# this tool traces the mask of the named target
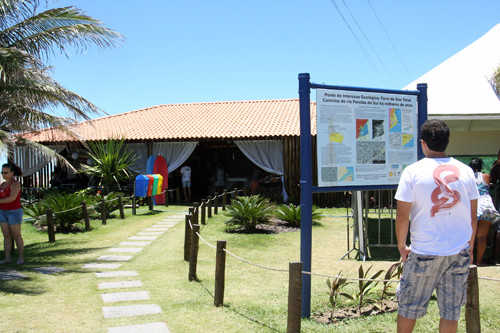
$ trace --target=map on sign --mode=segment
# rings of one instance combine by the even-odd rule
[[[417,157],[416,133],[417,125],[417,97],[413,94],[399,94],[353,91],[337,89],[317,89],[317,147],[318,169],[318,186],[345,186],[386,185],[397,184],[402,171],[404,167],[416,161]]]

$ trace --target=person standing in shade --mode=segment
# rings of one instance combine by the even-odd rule
[[[14,179],[14,176],[22,176],[22,169],[13,163],[7,163],[2,166],[2,176],[4,181],[0,186],[0,224],[4,239],[4,246],[5,258],[0,261],[0,264],[6,264],[11,262],[11,252],[13,243],[15,240],[18,251],[18,259],[17,264],[24,264],[24,244],[21,232],[21,228],[23,213],[20,200],[21,192],[21,186],[20,182]]]
[[[500,211],[500,150],[499,148],[497,159],[493,164],[491,169],[490,172],[490,185],[494,192],[493,202],[496,208],[496,209]]]
[[[396,232],[399,251],[404,262],[403,274],[397,288],[398,310],[397,333],[412,332],[417,320],[425,315],[432,293],[436,290],[440,315],[439,332],[456,332],[461,309],[466,301],[466,289],[477,224],[477,203],[479,195],[472,170],[469,166],[447,156],[446,151],[450,134],[448,126],[442,120],[427,120],[421,128],[421,145],[425,158],[405,168],[402,174],[395,197],[397,201]],[[411,247],[406,244],[411,216]]]
[[[191,169],[188,165],[184,165],[181,169],[180,172],[182,176],[181,180],[182,182],[182,186],[183,190],[184,198],[186,202],[190,202],[191,200]]]
[[[226,174],[223,168],[222,162],[218,162],[214,172],[215,182],[215,189],[218,194],[222,193],[224,189],[226,181]]]
[[[473,171],[476,179],[476,183],[480,196],[478,200],[478,204],[477,215],[478,223],[476,237],[477,237],[476,248],[476,262],[477,266],[484,266],[488,263],[483,261],[483,257],[486,249],[488,236],[491,224],[499,215],[498,211],[496,210],[489,192],[490,176],[481,172],[483,165],[482,159],[478,158],[473,158],[469,165]]]

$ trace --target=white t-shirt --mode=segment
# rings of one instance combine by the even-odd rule
[[[447,256],[459,253],[463,249],[467,247],[472,233],[470,205],[470,200],[477,199],[479,196],[473,172],[471,168],[455,159],[447,157],[448,158],[425,158],[409,166],[403,171],[395,197],[398,200],[412,203],[410,228],[411,238],[411,251],[418,254]]]
[[[180,171],[182,175],[182,181],[190,181],[191,169],[189,166],[183,166]]]

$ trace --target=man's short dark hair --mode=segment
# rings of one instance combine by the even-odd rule
[[[432,119],[425,122],[421,128],[421,139],[425,141],[429,149],[433,151],[440,152],[444,152],[448,146],[450,133],[449,128],[445,122],[441,120],[436,119]]]

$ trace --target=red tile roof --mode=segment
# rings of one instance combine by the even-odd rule
[[[282,100],[237,101],[160,105],[73,124],[72,129],[79,135],[81,140],[106,140],[110,138],[122,138],[126,140],[182,140],[228,138],[252,138],[284,136],[300,136],[300,128],[299,99],[286,99]],[[58,142],[75,141],[75,139],[60,130],[48,129],[24,136],[36,142]],[[312,133],[316,134],[316,104],[311,102],[311,123]]]

